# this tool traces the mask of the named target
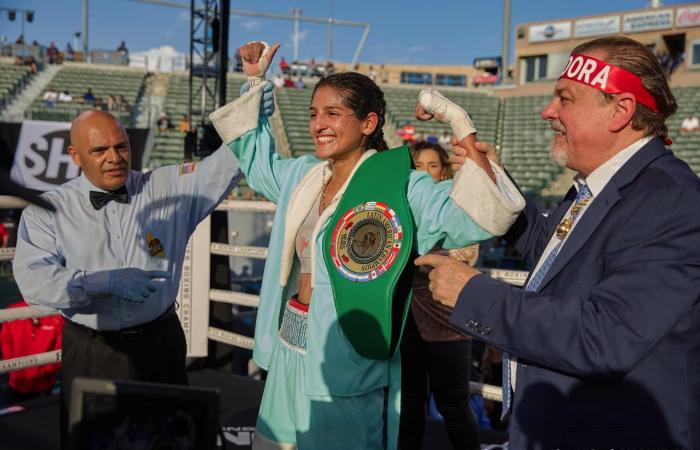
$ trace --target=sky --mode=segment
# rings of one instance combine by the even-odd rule
[[[331,6],[333,18],[369,23],[371,28],[359,61],[371,63],[419,64],[472,64],[475,57],[495,56],[501,54],[503,1],[437,0],[266,0],[231,0],[231,9],[283,14],[289,14],[292,8],[300,8],[305,16],[328,17]],[[142,3],[135,0],[89,0],[89,46],[94,49],[115,49],[123,39],[132,54],[157,49],[168,52],[189,52],[189,10]],[[20,8],[34,11],[34,23],[25,23],[25,39],[30,42],[35,39],[45,45],[54,40],[61,50],[83,26],[83,0],[0,0],[0,8]],[[648,0],[511,0],[511,36],[517,24],[544,20],[610,13],[647,7]],[[230,42],[231,54],[240,44],[253,40],[279,42],[283,45],[278,54],[291,60],[293,56],[293,22],[253,17],[235,16],[231,19]],[[327,24],[300,24],[299,59],[325,60],[327,55]],[[362,28],[335,26],[332,53],[333,61],[350,62],[361,38]],[[0,39],[14,41],[21,32],[21,20],[10,22],[5,11],[0,11]],[[690,3],[686,1],[664,0],[664,6]],[[189,5],[189,0],[167,0],[174,3]]]

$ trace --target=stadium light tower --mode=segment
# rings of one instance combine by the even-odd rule
[[[292,8],[291,11],[292,14],[295,18],[294,23],[293,46],[293,61],[298,62],[299,37],[299,18],[303,11],[299,8]]]
[[[371,28],[369,23],[326,17],[317,17],[303,16],[300,11],[299,15],[270,13],[266,13],[246,10],[231,9],[229,14],[234,16],[255,17],[270,19],[328,25],[331,20],[333,26],[343,26],[359,28],[363,29],[359,42],[357,46],[350,65],[354,66],[357,62],[362,51]],[[138,3],[153,4],[166,7],[170,7],[189,10],[191,5],[172,0],[124,0]]]
[[[89,52],[88,31],[89,25],[88,4],[88,0],[83,0],[83,57],[84,61],[91,63],[91,57]]]
[[[502,27],[503,31],[502,38],[502,55],[500,79],[501,84],[507,83],[505,81],[510,81],[509,76],[509,62],[510,54],[509,56],[510,43],[511,9],[511,4],[510,0],[503,0],[503,20]]]
[[[220,37],[214,34],[220,32],[220,24],[218,18],[218,0],[191,0],[190,23],[190,40],[189,101],[188,108],[191,131],[194,125],[200,129],[206,122],[209,107],[225,104],[225,96],[217,102],[217,96],[219,81],[219,70],[226,74],[226,69],[218,58],[220,47]]]
[[[30,23],[33,22],[34,16],[34,10],[27,10],[19,8],[14,8],[0,7],[0,11],[6,11],[8,16],[8,21],[14,21],[18,13],[19,13],[21,20],[21,35],[24,36],[25,34],[25,20]]]

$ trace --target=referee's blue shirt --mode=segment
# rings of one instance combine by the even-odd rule
[[[73,322],[98,330],[118,330],[150,322],[167,310],[174,302],[178,289],[187,242],[199,222],[208,216],[241,178],[238,160],[226,146],[200,162],[162,167],[147,173],[131,171],[126,186],[130,197],[127,204],[111,201],[99,211],[94,208],[89,199],[89,191],[101,191],[82,175],[43,195],[57,207],[55,213],[35,206],[28,206],[24,211],[19,225],[16,252],[13,262],[14,276],[26,301],[31,305],[55,308]],[[155,280],[159,289],[143,303],[134,303],[108,295],[110,270],[127,267],[167,271],[173,277],[169,280]]]

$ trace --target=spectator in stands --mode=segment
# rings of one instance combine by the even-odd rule
[[[103,102],[101,97],[97,96],[92,104],[92,109],[101,111],[106,110],[105,104]]]
[[[88,87],[86,92],[84,93],[82,97],[82,101],[85,103],[94,103],[96,99],[90,87]]]
[[[401,347],[402,382],[401,389],[401,411],[399,441],[401,450],[422,449],[424,428],[429,392],[433,394],[438,411],[442,415],[453,448],[457,450],[480,450],[479,426],[470,407],[470,385],[471,347],[469,337],[448,324],[452,309],[435,302],[428,288],[428,270],[420,269],[416,275],[410,309],[406,322]],[[411,151],[416,170],[427,172],[437,182],[452,178],[448,153],[440,145],[425,142],[415,144]],[[473,265],[477,261],[479,243],[468,247],[447,251],[436,245],[429,253],[446,254],[455,259]]]
[[[671,74],[670,73],[671,61],[671,57],[668,51],[661,50],[657,50],[656,56],[663,71],[667,75]]]
[[[174,308],[187,242],[198,223],[209,215],[241,177],[238,161],[230,149],[223,147],[202,161],[158,168],[146,174],[131,169],[131,151],[127,134],[122,124],[110,113],[90,110],[79,115],[72,123],[68,150],[73,161],[82,171],[80,176],[43,195],[60,206],[54,213],[29,205],[22,213],[13,270],[16,281],[28,304],[61,311],[66,319],[63,334],[62,387],[62,433],[65,438],[67,408],[70,408],[70,388],[75,376],[85,376],[180,384],[187,384],[186,361],[186,339]]]
[[[306,85],[302,77],[300,76],[295,83],[295,87],[298,89],[303,89],[307,86]]]
[[[445,131],[444,131],[442,135],[440,136],[438,141],[439,145],[446,149],[450,148],[451,144],[451,138],[449,132]]]
[[[324,76],[328,76],[334,74],[335,72],[335,67],[333,62],[329,60],[330,61],[326,61],[324,73]]]
[[[64,102],[68,103],[73,101],[73,100],[72,96],[68,90],[64,90],[63,92],[59,93],[58,101],[60,102]]]
[[[29,66],[32,74],[37,74],[39,70],[39,65],[36,60],[32,54],[27,57],[23,59],[23,64]]]
[[[64,321],[60,314],[33,319],[21,319],[4,322],[0,331],[0,345],[3,359],[17,358],[61,349]],[[9,379],[9,388],[6,394],[9,403],[15,403],[51,393],[61,366],[60,362],[42,365],[10,372]],[[13,309],[29,306],[23,301],[8,305],[7,309]]]
[[[284,87],[284,80],[281,75],[282,74],[276,74],[273,80],[274,85],[276,88],[280,88]]]
[[[376,81],[377,75],[377,74],[372,65],[370,65],[368,71],[367,75],[372,81]]]
[[[684,135],[688,133],[692,133],[697,132],[700,128],[700,123],[697,116],[691,114],[683,119],[681,126],[678,131],[680,135]]]
[[[22,34],[21,33],[15,42],[15,44],[20,45],[24,45],[25,43],[24,35]]]
[[[43,99],[45,102],[46,106],[50,108],[54,106],[58,99],[58,92],[54,89],[51,87],[49,87],[44,94]]]
[[[129,112],[131,111],[131,107],[129,103],[125,98],[124,95],[120,95],[118,104],[119,106],[119,111],[122,112]]]
[[[157,127],[159,132],[166,132],[170,130],[171,126],[170,119],[166,112],[161,112],[159,118],[157,122]]]
[[[125,43],[125,41],[121,41],[121,42],[116,51],[120,54],[123,66],[124,65],[128,65],[129,60],[128,57],[129,53]]]
[[[117,111],[119,110],[119,106],[114,96],[110,94],[107,98],[106,103],[106,110],[109,111]]]
[[[413,124],[408,120],[397,133],[401,138],[404,146],[405,145],[411,146],[416,140],[415,128]]]
[[[47,50],[47,56],[49,64],[55,64],[59,62],[59,51],[54,42],[52,41],[50,44],[49,48]]]
[[[224,143],[230,146],[243,162],[249,187],[277,203],[256,324],[254,357],[258,365],[269,371],[258,418],[254,448],[357,449],[396,449],[399,358],[388,355],[375,360],[357,351],[347,336],[364,339],[384,349],[387,344],[367,306],[348,313],[367,326],[339,325],[338,304],[353,307],[354,295],[330,287],[332,282],[343,283],[343,274],[332,263],[321,270],[316,264],[324,264],[325,250],[308,242],[326,242],[337,223],[327,223],[329,217],[343,214],[337,203],[355,189],[391,189],[405,202],[400,215],[416,222],[418,230],[405,240],[417,243],[416,251],[425,252],[444,239],[457,247],[489,236],[450,197],[449,191],[465,194],[483,183],[493,183],[488,162],[475,149],[470,153],[477,161],[461,182],[436,184],[427,174],[409,170],[405,158],[398,176],[378,184],[376,178],[397,171],[398,167],[367,169],[370,173],[358,175],[372,161],[409,156],[404,153],[374,153],[387,149],[382,130],[386,108],[383,92],[367,76],[350,71],[323,78],[315,86],[308,115],[310,132],[315,143],[317,158],[308,156],[282,160],[276,153],[265,105],[273,104],[271,83],[263,82],[267,67],[279,45],[270,47],[255,41],[239,49],[249,83],[243,86],[243,95],[210,116]],[[494,217],[505,229],[519,209],[501,206],[507,201],[499,188],[480,191],[490,199],[469,194],[470,201],[485,201]],[[388,306],[390,287],[380,294],[366,283],[356,282],[360,289],[369,289],[376,301]],[[382,425],[386,387],[389,391],[386,434]],[[381,282],[391,284],[391,278],[401,273],[403,263],[399,263]],[[365,240],[356,248],[378,245],[366,231]],[[520,196],[500,170],[508,193]],[[444,101],[435,98],[438,109]]]
[[[6,227],[1,223],[0,224],[0,248],[7,248],[9,243],[10,235]]]
[[[186,133],[191,130],[190,129],[190,120],[188,114],[184,114],[178,125],[178,129],[180,133]]]
[[[694,172],[663,145],[668,138],[667,120],[677,109],[676,101],[656,57],[643,44],[622,36],[610,36],[577,45],[554,89],[554,96],[541,114],[555,132],[551,150],[553,160],[577,173],[564,201],[545,217],[531,200],[506,236],[528,260],[533,273],[523,289],[485,276],[474,268],[437,255],[426,255],[415,262],[438,267],[430,273],[432,295],[440,303],[455,307],[451,324],[510,353],[511,365],[504,361],[504,411],[513,405],[509,448],[695,448],[700,441],[700,383],[688,373],[700,364],[700,181]],[[453,161],[456,167],[464,160],[459,149],[453,147]],[[491,146],[480,142],[480,150],[496,155]]]
[[[435,145],[439,145],[439,138],[436,136],[432,134],[427,134],[425,137],[425,142]]]
[[[681,52],[672,57],[672,61],[671,62],[669,75],[670,75],[682,64],[685,59],[685,53]]]
[[[386,69],[384,63],[380,65],[379,77],[381,82],[384,83],[388,83],[389,77],[388,71]]]
[[[296,87],[295,83],[292,79],[292,74],[288,72],[287,76],[284,81],[284,87],[289,88],[294,88]]]
[[[414,134],[414,139],[413,144],[421,143],[424,142],[424,133],[419,131],[416,131]]]
[[[74,61],[75,57],[75,53],[72,45],[69,41],[66,45],[66,49],[64,53],[66,62],[67,61]]]
[[[285,75],[290,73],[290,67],[288,63],[285,59],[284,57],[281,57],[279,64],[279,67],[282,74],[286,74]]]

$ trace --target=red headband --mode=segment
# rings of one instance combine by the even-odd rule
[[[590,56],[582,54],[574,53],[570,57],[566,66],[561,74],[559,79],[567,79],[587,85],[606,93],[615,94],[626,92],[633,94],[637,102],[647,107],[653,111],[658,112],[656,101],[649,91],[645,88],[640,78],[636,75],[626,70]]]

